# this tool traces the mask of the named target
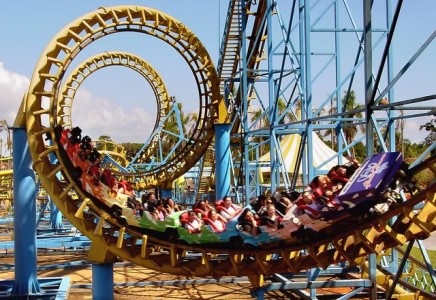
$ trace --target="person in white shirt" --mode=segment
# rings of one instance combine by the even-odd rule
[[[205,220],[206,224],[210,224],[214,232],[223,232],[226,228],[226,224],[227,222],[225,218],[219,214],[214,210],[210,210],[208,213],[207,219]]]
[[[201,232],[201,228],[203,225],[203,221],[199,218],[198,217],[195,212],[191,210],[191,211],[188,212],[188,221],[185,225],[185,226],[191,234],[192,233],[199,233]]]
[[[242,210],[242,207],[236,204],[234,204],[232,198],[229,196],[225,196],[223,199],[224,209],[221,209],[220,213],[226,220],[230,220],[232,218]]]

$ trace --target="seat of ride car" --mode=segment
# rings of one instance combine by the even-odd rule
[[[188,216],[189,216],[188,212],[185,212],[181,214],[179,218],[180,222],[183,225],[181,226],[185,226],[189,221]]]
[[[215,202],[215,207],[216,211],[220,214],[222,210],[226,211],[226,209],[224,205],[224,201],[221,199],[220,199]]]

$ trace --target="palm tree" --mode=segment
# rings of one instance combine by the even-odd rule
[[[262,111],[262,108],[250,111],[251,116],[250,121],[253,122],[257,122],[256,127],[258,129],[262,129],[269,128],[271,121],[270,123],[268,112]],[[277,104],[279,120],[278,119],[278,124],[286,124],[284,123],[295,121],[296,117],[292,112],[287,112],[283,114],[288,108],[287,103],[283,99],[279,98]],[[264,152],[269,152],[269,145],[265,144],[260,147],[260,155],[264,154]],[[253,137],[253,142],[260,143],[268,138],[265,137]]]
[[[186,136],[192,136],[195,128],[195,126],[198,120],[198,114],[197,112],[193,112],[186,114],[181,110],[182,108],[181,106],[180,108],[181,120],[184,132],[185,132]]]
[[[332,149],[336,149],[335,147],[336,133],[336,129],[332,128],[328,128],[327,130],[326,128],[322,134],[322,138],[324,138],[330,136],[330,140],[331,146]],[[320,114],[321,115],[333,115],[337,113],[337,108],[335,104],[336,103],[336,99],[334,96],[330,101],[330,107],[329,107],[326,109],[323,108]]]
[[[2,131],[6,131],[7,132],[6,147],[9,154],[9,155],[6,156],[11,156],[12,144],[11,132],[9,128],[9,126],[6,120],[0,120],[0,134]],[[1,149],[2,150],[3,150],[3,140],[2,142]],[[0,153],[0,158],[3,154],[2,151]]]
[[[163,128],[168,134],[163,135],[163,144],[164,152],[168,153],[175,145],[180,144],[179,147],[184,145],[185,142],[180,143],[179,136],[181,135],[186,138],[193,135],[198,119],[198,113],[191,113],[185,114],[183,111],[183,103],[176,103],[173,105],[177,105],[177,109],[179,113],[180,121],[182,127],[180,129],[177,121],[177,117],[176,113],[170,116],[166,121]]]
[[[354,90],[351,90],[348,94],[346,91],[344,97],[342,98],[343,110],[346,112],[354,110],[363,109],[364,105],[356,103],[356,98]],[[356,126],[350,125],[356,122],[352,121],[344,121],[343,131],[345,136],[346,141],[348,144],[352,143],[359,129],[363,132],[365,132],[365,125],[360,125],[358,129]],[[347,118],[362,118],[362,112],[358,112],[351,114],[347,115]]]

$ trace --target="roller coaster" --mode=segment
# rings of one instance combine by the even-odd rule
[[[286,135],[299,134],[303,141],[297,155],[301,164],[303,185],[318,174],[319,166],[313,166],[313,133],[328,129],[335,129],[340,137],[347,125],[365,124],[368,132],[359,140],[366,139],[368,159],[376,156],[373,135],[377,136],[380,152],[386,154],[395,153],[393,119],[396,108],[407,108],[409,104],[434,100],[435,95],[384,104],[379,102],[389,93],[397,78],[389,74],[389,84],[378,94],[382,66],[376,77],[374,86],[368,86],[366,105],[359,111],[367,117],[356,118],[357,112],[343,109],[339,101],[341,88],[353,81],[354,71],[363,63],[367,68],[363,77],[372,82],[372,69],[368,67],[368,55],[358,56],[352,72],[344,78],[337,78],[337,86],[327,100],[336,95],[337,112],[324,117],[319,109],[313,112],[309,53],[311,29],[316,31],[310,21],[311,8],[306,5],[299,7],[295,0],[288,8],[290,22],[286,24],[276,1],[247,2],[235,0],[230,2],[219,64],[217,69],[200,40],[181,22],[158,10],[137,6],[120,6],[100,8],[72,22],[52,39],[37,64],[15,125],[25,127],[34,169],[46,191],[69,221],[93,242],[88,257],[93,262],[112,262],[116,257],[161,272],[187,276],[248,276],[254,288],[262,287],[265,276],[331,266],[343,262],[357,263],[369,255],[382,253],[413,240],[427,238],[436,228],[436,187],[434,182],[425,188],[410,188],[407,200],[404,195],[410,180],[399,186],[400,201],[382,213],[362,216],[350,223],[350,218],[319,234],[277,243],[217,246],[200,240],[194,243],[170,237],[166,238],[128,222],[128,211],[120,204],[121,210],[99,203],[102,198],[85,187],[86,167],[78,175],[68,138],[62,139],[62,132],[71,132],[73,125],[71,113],[75,91],[88,74],[103,66],[121,64],[141,73],[153,87],[158,108],[158,116],[153,135],[147,142],[141,157],[148,159],[157,148],[160,141],[156,132],[163,128],[162,122],[170,113],[172,102],[160,77],[148,63],[131,53],[107,52],[92,58],[78,67],[66,82],[62,81],[71,63],[79,53],[95,40],[127,31],[134,31],[160,40],[176,50],[189,65],[198,87],[199,115],[190,137],[184,138],[167,157],[151,168],[132,171],[124,168],[128,162],[117,163],[114,173],[135,182],[141,182],[143,188],[168,188],[172,183],[202,160],[214,170],[215,190],[218,199],[231,192],[230,187],[241,191],[241,202],[246,203],[260,192],[256,169],[260,167],[256,157],[252,158],[252,153],[259,153],[259,145],[254,138],[261,136],[270,147],[271,189],[295,187],[295,178],[289,178],[289,171],[281,168],[280,140]],[[433,142],[421,158],[403,170],[409,179],[425,169],[435,174],[435,156],[430,154],[436,148]],[[269,118],[269,129],[256,127],[260,119],[250,122],[248,115],[257,100],[264,109],[260,116]],[[341,164],[344,154],[357,143],[340,140],[336,163]],[[414,117],[434,115],[434,106],[420,106]],[[398,14],[394,14],[392,25],[384,32],[387,52]],[[381,190],[373,189],[371,198],[378,202],[385,202]],[[292,38],[294,28],[299,28],[302,41],[295,45]],[[280,99],[285,99],[287,109],[279,112],[276,106]],[[283,38],[277,45],[273,44],[272,36],[278,34]],[[231,148],[223,152],[222,145],[227,137]],[[368,41],[372,38],[367,31],[358,38]],[[215,155],[206,155],[213,145],[215,141]],[[224,128],[224,138],[215,132],[218,128]],[[369,26],[371,16],[369,12],[364,21]],[[225,178],[223,174],[231,169],[233,173]],[[261,96],[266,96],[268,100],[262,103]],[[188,254],[193,252],[201,254],[193,257]],[[434,33],[425,44],[433,41]],[[385,283],[388,291],[393,285]],[[302,115],[295,118],[297,109]],[[384,186],[391,185],[392,177]],[[210,161],[217,156],[222,160]]]

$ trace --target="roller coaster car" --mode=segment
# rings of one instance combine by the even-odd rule
[[[358,168],[337,197],[337,207],[322,207],[317,216],[311,216],[307,213],[297,214],[292,211],[285,215],[281,224],[281,228],[260,227],[261,233],[255,235],[240,231],[238,227],[238,218],[242,210],[226,223],[226,230],[222,232],[214,232],[211,225],[204,225],[200,233],[192,234],[183,226],[183,217],[187,211],[176,212],[166,217],[164,221],[156,220],[145,210],[142,215],[135,214],[132,208],[127,207],[125,199],[112,197],[108,186],[99,181],[88,171],[93,165],[89,159],[81,158],[80,135],[78,130],[73,131],[60,127],[55,128],[56,141],[60,144],[59,151],[67,168],[73,171],[76,181],[89,196],[95,204],[100,206],[125,226],[130,226],[161,239],[173,242],[183,242],[189,244],[202,244],[228,248],[268,246],[283,242],[290,243],[295,243],[312,238],[316,239],[325,232],[324,230],[331,226],[332,231],[343,223],[353,219],[356,211],[373,209],[377,205],[387,201],[385,195],[387,191],[398,193],[407,182],[406,178],[407,170],[399,152],[377,154],[369,158]],[[252,209],[250,205],[245,208]]]
[[[290,216],[282,222],[283,226],[279,229],[273,229],[266,226],[261,226],[261,233],[256,235],[250,234],[239,230],[238,226],[238,218],[240,213],[229,220],[226,225],[226,229],[221,232],[215,232],[210,224],[205,224],[199,233],[191,233],[183,226],[187,221],[187,211],[184,211],[179,214],[180,224],[177,228],[179,239],[189,244],[199,244],[222,245],[226,245],[226,248],[255,247],[263,245],[286,240],[291,238],[290,233],[297,230],[299,226],[298,221],[294,219]],[[175,218],[177,216],[171,215],[166,218]],[[246,209],[251,209],[251,207],[247,205]]]
[[[187,221],[188,215],[187,211],[184,211],[180,216],[180,220],[181,226],[177,229],[180,239],[190,244],[206,244],[225,243],[230,241],[230,240],[239,236],[239,232],[235,229],[236,227],[236,221],[230,220],[227,224],[226,230],[222,232],[214,232],[212,226],[208,224],[204,225],[199,233],[191,233],[186,229],[184,225]]]
[[[226,242],[239,236],[239,232],[235,229],[226,231],[221,233],[214,233],[210,225],[204,226],[200,234],[191,234],[182,225],[180,216],[186,212],[176,212],[166,217],[163,221],[155,220],[148,211],[145,211],[142,216],[137,216],[131,208],[127,207],[125,199],[118,197],[114,197],[110,195],[110,188],[100,181],[96,182],[94,176],[87,171],[92,167],[92,163],[87,159],[84,160],[80,158],[80,151],[82,151],[78,137],[72,138],[71,130],[58,126],[55,128],[56,140],[61,144],[63,152],[61,155],[69,158],[65,162],[69,168],[73,168],[73,174],[77,175],[75,179],[80,184],[83,191],[90,195],[96,205],[102,204],[105,209],[122,224],[126,226],[132,226],[143,230],[147,233],[173,242],[181,240],[190,244],[197,244],[220,243]],[[228,228],[236,228],[236,224]]]
[[[126,206],[126,199],[112,197],[110,194],[109,187],[101,183],[95,181],[95,176],[91,173],[89,171],[93,166],[92,162],[81,155],[83,152],[83,147],[81,147],[80,128],[76,127],[71,130],[69,128],[63,129],[60,125],[55,128],[56,140],[61,144],[61,155],[69,159],[64,161],[71,169],[76,181],[81,185],[82,190],[86,192],[99,202],[95,204],[104,204],[107,209],[113,217],[117,218],[121,223],[128,224],[137,224],[138,222],[132,210]]]
[[[370,207],[379,202],[384,202],[387,200],[383,196],[387,190],[393,189],[397,190],[401,190],[406,183],[407,166],[403,161],[401,153],[397,152],[388,152],[374,155],[366,159],[356,171],[345,185],[337,197],[337,200],[346,208],[354,211],[363,207]]]
[[[90,167],[92,166],[92,163],[88,160],[80,158],[81,148],[80,141],[80,137],[77,136],[78,129],[74,128],[73,130],[67,129],[63,130],[59,125],[55,130],[55,134],[70,160],[74,166],[75,170],[74,172],[76,176],[80,177],[81,173],[86,171]]]
[[[299,230],[297,233],[300,238],[305,235],[305,230],[312,232],[321,232],[336,223],[340,224],[341,220],[350,219],[357,221],[362,218],[365,218],[368,213],[373,213],[380,214],[386,212],[390,206],[395,205],[397,200],[393,199],[392,194],[398,195],[403,187],[407,182],[407,166],[403,161],[401,153],[394,152],[376,154],[366,159],[350,178],[336,198],[334,206],[320,205],[319,210],[315,213],[303,213],[304,206],[299,206],[299,213],[297,214],[303,229]]]

